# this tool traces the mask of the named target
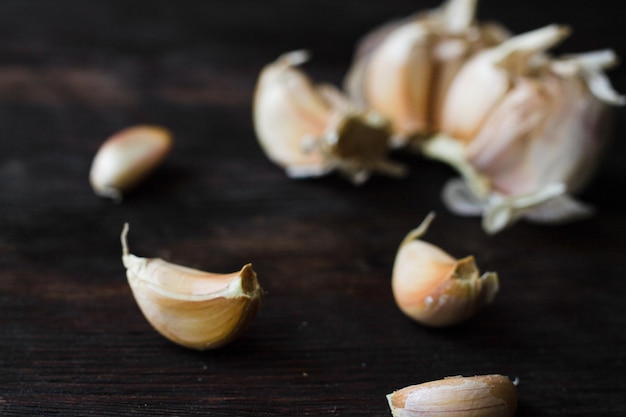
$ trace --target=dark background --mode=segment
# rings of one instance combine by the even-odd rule
[[[251,96],[260,69],[283,52],[306,47],[314,58],[305,68],[316,80],[341,83],[357,40],[376,25],[439,4],[434,1],[142,1],[0,0],[0,416],[85,416],[89,415],[236,416],[304,415],[389,416],[385,395],[401,387],[453,375],[499,373],[520,379],[518,416],[625,416],[626,408],[625,216],[625,109],[616,109],[614,141],[595,178],[581,198],[599,209],[594,219],[564,226],[544,227],[522,223],[492,238],[481,231],[479,219],[454,217],[439,200],[440,188],[454,173],[446,166],[411,155],[393,155],[412,169],[402,181],[377,176],[359,188],[334,175],[316,180],[292,181],[267,160],[257,144],[251,122]],[[131,296],[120,259],[119,234],[124,221],[131,222],[131,252],[214,272],[231,272],[252,261],[266,292],[263,307],[247,332],[238,341],[222,349],[202,353],[186,350],[166,341],[148,326]],[[437,330],[421,327],[400,314],[393,301],[388,281],[399,241],[433,209],[438,215],[426,238],[457,257],[474,254],[481,269],[498,271],[502,289],[494,304],[461,326]],[[554,22],[571,24],[575,32],[556,51],[578,52],[609,47],[626,57],[625,3],[621,2],[519,1],[482,0],[478,17],[499,20],[516,33]],[[170,128],[177,138],[174,150],[163,166],[119,206],[94,196],[87,181],[91,160],[103,140],[117,130],[136,123],[156,123]],[[626,66],[609,72],[616,89],[626,93]]]

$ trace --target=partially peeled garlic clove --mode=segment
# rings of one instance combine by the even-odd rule
[[[210,273],[170,263],[158,258],[143,258],[130,254],[127,242],[128,224],[125,224],[121,237],[123,252],[122,260],[125,267],[129,284],[138,305],[148,322],[162,335],[175,343],[192,349],[201,350],[214,349],[229,343],[235,339],[245,330],[256,315],[262,296],[262,290],[251,264],[247,264],[238,272],[227,274]]]
[[[413,16],[398,22],[389,23],[367,35],[361,42],[345,81],[345,87],[351,97],[358,103],[381,113],[391,121],[394,135],[394,146],[403,146],[427,136],[438,129],[439,112],[448,86],[465,61],[477,51],[498,44],[508,37],[507,31],[497,24],[477,23],[474,18],[477,0],[448,0],[438,9]]]
[[[438,247],[420,239],[426,232],[434,217],[431,212],[419,227],[409,232],[401,244],[395,259],[392,276],[392,292],[397,305],[404,314],[416,321],[429,326],[440,327],[453,325],[468,319],[486,305],[493,301],[499,289],[499,281],[496,272],[487,272],[480,275],[472,256],[457,260]]]
[[[496,374],[467,377],[457,376],[406,387],[387,395],[388,403],[394,417],[469,417],[513,417],[517,407],[517,390],[515,384],[508,377]]]
[[[160,164],[170,151],[173,141],[171,132],[163,127],[148,125],[138,125],[121,130],[110,137],[102,144],[93,160],[89,177],[90,183],[95,193],[100,196],[111,198],[120,202],[123,194],[138,184],[152,171]]]
[[[347,176],[355,183],[363,183],[374,171],[393,176],[405,175],[405,168],[387,159],[390,132],[388,122],[375,112],[358,108],[338,89],[329,85],[314,85],[307,75],[296,67],[308,59],[307,51],[294,51],[283,55],[262,70],[255,91],[253,109],[254,126],[259,143],[270,160],[284,168],[290,177],[297,178],[321,176],[336,170]]]

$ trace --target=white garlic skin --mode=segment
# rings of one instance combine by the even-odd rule
[[[495,374],[490,375],[467,377],[457,376],[406,387],[391,393],[387,397],[390,408],[394,417],[513,417],[517,407],[517,391],[515,385],[505,376]]]
[[[151,172],[158,166],[171,150],[173,141],[171,132],[163,127],[148,125],[138,125],[121,130],[110,137],[101,145],[93,160],[89,176],[90,184],[97,195],[120,201],[123,194],[137,185]]]
[[[158,258],[141,258],[129,253],[126,241],[127,224],[122,234],[122,242],[124,250],[122,259],[133,295],[142,313],[155,330],[168,339],[184,347],[199,350],[216,349],[231,342],[241,335],[257,314],[262,298],[262,290],[251,264],[247,264],[238,272],[227,274],[218,274],[206,272],[170,263]]]
[[[480,275],[472,256],[457,260],[438,247],[419,239],[425,232],[433,218],[431,213],[418,228],[410,232],[402,243],[395,258],[392,275],[392,291],[396,304],[405,315],[422,324],[433,327],[443,327],[458,324],[470,318],[486,305],[492,303],[499,289],[499,281],[496,273],[488,272]]]

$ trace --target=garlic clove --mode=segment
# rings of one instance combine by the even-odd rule
[[[396,22],[389,23],[371,32],[360,43],[345,81],[345,87],[351,97],[360,104],[381,113],[391,121],[394,134],[393,146],[403,146],[417,142],[438,128],[440,108],[449,85],[465,61],[478,50],[500,43],[509,36],[507,31],[495,24],[477,24],[474,19],[476,0],[448,0],[442,7]]]
[[[417,134],[426,134],[429,129],[429,104],[430,82],[434,68],[429,57],[430,53],[429,46],[431,42],[429,30],[421,22],[411,22],[400,27],[387,36],[383,43],[372,54],[368,61],[367,69],[364,73],[363,85],[365,101],[368,107],[383,114],[390,119],[393,127],[394,133],[400,137],[410,137]]]
[[[324,175],[335,170],[345,175],[355,183],[363,183],[374,171],[393,176],[403,176],[406,168],[387,159],[390,131],[388,121],[376,112],[359,108],[338,89],[329,85],[314,85],[310,79],[295,66],[304,62],[309,56],[302,51],[295,51],[282,56],[262,70],[256,88],[254,102],[254,124],[259,142],[270,160],[284,168],[290,177],[299,178]]]
[[[138,125],[121,130],[110,137],[104,142],[96,154],[92,163],[89,177],[90,183],[95,193],[100,196],[110,198],[121,202],[122,194],[134,187],[139,183],[152,171],[157,167],[171,150],[173,140],[171,132],[163,127],[147,125]]]
[[[457,260],[436,246],[419,239],[427,230],[434,217],[431,212],[419,227],[409,232],[401,244],[395,259],[392,276],[392,291],[396,303],[404,314],[416,321],[429,326],[440,327],[457,324],[468,319],[486,305],[493,301],[499,289],[499,281],[496,273],[490,272],[480,275],[472,256]]]
[[[317,92],[310,79],[295,67],[309,60],[308,52],[300,50],[284,54],[263,69],[259,77],[254,95],[253,109],[254,125],[259,142],[269,159],[283,167],[292,167],[317,172],[322,175],[330,170],[321,152],[305,151],[303,147],[303,140],[308,137],[314,137],[323,134],[332,115],[332,110]]]
[[[177,344],[196,350],[215,349],[231,342],[242,333],[256,316],[262,296],[262,290],[251,264],[247,264],[238,272],[227,274],[218,274],[206,272],[170,263],[158,258],[143,258],[130,254],[127,242],[128,224],[125,224],[121,237],[123,252],[122,260],[127,272],[127,278],[137,304],[147,320],[160,334]]]
[[[394,417],[444,416],[449,417],[513,417],[517,407],[517,390],[515,384],[506,377],[501,375],[494,374],[469,377],[456,376],[406,387],[387,395],[388,403]]]
[[[525,75],[533,70],[542,53],[562,40],[569,34],[569,28],[559,25],[551,25],[513,37],[492,48],[487,49],[478,53],[467,62],[452,81],[446,94],[438,124],[442,132],[458,140],[465,141],[471,140],[477,133],[494,108],[510,90],[513,78]]]

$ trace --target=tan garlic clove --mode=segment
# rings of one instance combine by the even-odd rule
[[[163,127],[147,125],[138,125],[121,130],[106,140],[99,149],[92,163],[89,179],[94,192],[98,195],[120,201],[124,192],[134,187],[159,165],[169,152],[173,141],[171,132]]]
[[[148,321],[160,334],[179,345],[198,350],[215,349],[231,342],[243,332],[255,317],[261,302],[262,290],[251,264],[247,264],[238,272],[227,274],[210,273],[170,263],[158,258],[143,258],[130,254],[127,242],[128,224],[125,224],[121,237],[123,252],[122,260],[127,271],[127,278],[137,304]]]
[[[402,25],[390,33],[381,45],[367,58],[367,62],[363,61],[359,65],[367,65],[367,68],[352,69],[352,78],[360,71],[362,85],[357,86],[355,79],[347,83],[354,96],[363,96],[365,104],[370,108],[382,113],[391,120],[394,132],[400,138],[408,138],[415,135],[426,134],[430,129],[429,113],[430,107],[429,101],[431,81],[433,76],[434,66],[431,61],[429,47],[432,42],[432,35],[422,22],[417,21]],[[362,88],[362,92],[353,90]]]
[[[283,55],[263,69],[259,77],[254,94],[253,111],[254,125],[259,143],[270,160],[282,167],[293,167],[323,174],[328,170],[323,154],[319,152],[305,152],[303,140],[308,137],[315,137],[323,134],[332,115],[331,109],[317,92],[312,82],[297,66],[309,60],[309,54],[305,51],[294,51]]]
[[[467,377],[457,376],[406,387],[387,395],[388,403],[394,417],[509,417],[514,416],[517,406],[517,390],[515,384],[505,376],[494,374],[479,376]]]
[[[394,135],[394,145],[401,146],[429,135],[438,128],[437,124],[443,99],[450,83],[465,61],[477,51],[498,44],[508,37],[508,33],[501,26],[494,24],[477,23],[474,18],[477,0],[448,0],[439,8],[396,22],[389,23],[365,36],[357,49],[354,61],[345,80],[345,86],[351,97],[360,104],[381,113],[391,121]]]
[[[472,256],[458,260],[436,246],[419,239],[427,230],[434,217],[431,212],[419,227],[409,232],[401,244],[395,259],[392,276],[392,291],[396,303],[402,312],[412,319],[425,325],[436,327],[450,326],[468,319],[486,305],[493,301],[499,289],[499,281],[496,272],[486,272],[481,276]]]
[[[283,55],[262,70],[255,90],[253,110],[254,127],[259,143],[269,159],[286,170],[287,174],[293,178],[315,177],[338,171],[345,175],[355,183],[363,183],[373,171],[393,176],[404,175],[404,167],[389,161],[387,157],[390,133],[388,121],[375,112],[357,108],[341,91],[330,85],[315,85],[304,72],[296,67],[309,59],[306,51],[294,51]]]

